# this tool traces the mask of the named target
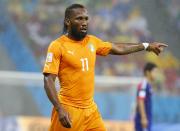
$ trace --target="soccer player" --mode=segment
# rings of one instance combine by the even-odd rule
[[[138,131],[151,131],[152,117],[151,100],[152,91],[152,87],[151,85],[152,83],[155,79],[157,68],[157,66],[153,63],[147,63],[144,68],[144,75],[145,77],[143,81],[138,85],[137,96],[137,104],[135,120],[135,130]]]
[[[52,112],[51,121],[51,125],[49,131],[104,131],[106,130],[102,120],[101,116],[93,99],[94,91],[94,80],[96,55],[102,55],[104,56],[109,54],[116,55],[123,55],[145,50],[155,52],[157,55],[161,52],[162,48],[168,46],[161,43],[153,42],[155,43],[136,43],[132,44],[124,43],[120,43],[114,44],[109,42],[105,42],[102,40],[92,35],[87,35],[88,29],[88,24],[89,18],[87,9],[82,5],[78,4],[74,4],[66,8],[65,12],[64,25],[64,34],[55,40],[49,45],[48,49],[47,56],[43,71],[44,77],[44,87],[46,92],[49,99],[52,103],[54,107]],[[61,86],[58,94],[55,88],[55,80],[56,76],[59,80]]]

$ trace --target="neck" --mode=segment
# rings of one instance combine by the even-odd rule
[[[85,38],[81,38],[81,39],[74,36],[70,33],[65,34],[67,35],[67,37],[71,39],[76,41],[80,41],[84,39]]]
[[[147,82],[151,84],[152,82],[152,80],[150,78],[146,77],[144,78],[148,81]]]

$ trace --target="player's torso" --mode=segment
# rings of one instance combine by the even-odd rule
[[[145,87],[143,87],[146,95],[146,98],[144,100],[145,110],[148,120],[151,120],[152,114],[152,105],[151,101],[152,93],[152,88],[150,84],[146,82],[145,85]],[[141,120],[139,119],[141,119],[139,110],[137,107],[136,112],[136,120],[139,121]],[[139,94],[140,90],[139,88],[137,94]],[[142,86],[143,82],[139,85]]]
[[[95,45],[94,45],[90,42],[85,43],[87,44],[79,43],[66,42],[62,43],[63,54],[61,58],[61,65],[60,70],[63,70],[65,67],[66,69],[68,68],[70,72],[71,70],[73,71],[75,70],[82,74],[87,73],[94,70],[96,56]]]
[[[150,84],[148,82],[146,86],[148,86],[146,88],[146,92],[147,96],[145,100],[145,106],[146,112],[148,119],[151,119],[152,115],[152,102],[151,104],[152,100],[151,102],[152,97],[151,99],[152,95],[152,88]]]
[[[74,100],[82,99],[86,100],[90,100],[93,96],[94,90],[94,72],[96,56],[96,48],[95,43],[89,39],[87,39],[81,43],[77,42],[69,41],[63,40],[65,41],[61,41],[61,46],[62,54],[60,62],[59,71],[59,77],[61,85],[62,89],[61,87],[60,93],[62,97],[66,96],[70,97]]]

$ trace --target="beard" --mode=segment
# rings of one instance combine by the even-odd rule
[[[72,26],[71,31],[71,35],[77,40],[83,40],[81,39],[85,38],[86,34],[87,36],[87,30],[86,32],[78,31],[77,26]]]

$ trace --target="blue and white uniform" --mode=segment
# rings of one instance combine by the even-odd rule
[[[138,86],[137,95],[137,100],[139,99],[144,100],[145,112],[147,117],[148,123],[147,129],[143,129],[143,128],[141,124],[141,116],[138,108],[138,105],[136,109],[135,120],[135,130],[138,131],[151,131],[152,119],[152,102],[151,98],[152,94],[152,88],[150,84],[145,78]]]

